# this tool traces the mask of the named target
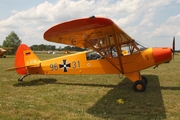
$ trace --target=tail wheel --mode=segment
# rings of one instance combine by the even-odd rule
[[[146,89],[146,83],[142,80],[136,80],[138,81],[134,82],[133,87],[134,91],[137,92],[144,92]]]
[[[148,80],[145,76],[141,76],[143,81],[144,81],[146,85],[148,84]]]

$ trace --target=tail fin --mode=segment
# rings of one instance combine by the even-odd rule
[[[24,44],[21,44],[18,48],[16,52],[15,65],[16,72],[19,74],[26,75],[24,74],[28,74],[27,67],[37,65],[39,65],[40,61],[38,58],[28,46]]]

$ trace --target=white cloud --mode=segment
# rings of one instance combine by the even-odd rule
[[[179,36],[180,26],[179,28],[180,24],[179,22],[180,20],[180,14],[176,16],[171,16],[167,19],[165,23],[162,24],[162,25],[155,29],[155,30],[152,35],[157,36]]]
[[[160,18],[156,17],[161,12],[167,12],[169,11],[163,8],[171,4],[173,4],[173,0],[165,0],[167,1],[162,0],[156,1],[158,0],[119,0],[115,1],[107,0],[108,1],[102,0],[77,0],[79,1],[71,0],[59,0],[55,5],[49,2],[45,2],[24,11],[17,11],[16,9],[12,10],[13,15],[7,19],[0,21],[0,33],[1,43],[10,32],[13,31],[18,35],[23,42],[29,45],[38,44],[53,44],[46,42],[43,38],[43,33],[50,27],[61,22],[82,17],[88,17],[93,15],[98,16],[102,16],[110,18],[126,32],[135,39],[142,40],[152,39],[152,37],[163,36],[168,36],[175,35],[180,36],[180,22],[179,24],[180,18],[180,14],[172,15],[169,12],[168,20],[164,19],[160,24],[156,22]],[[180,4],[179,0],[175,2]]]
[[[174,34],[178,28],[177,26],[167,25],[161,25],[160,27],[156,28],[152,35],[155,36],[174,36]]]
[[[136,18],[136,14],[133,14],[133,13],[127,16],[125,18],[120,18],[120,19],[116,20],[115,22],[116,22],[116,24],[117,24],[122,27],[122,26],[128,26],[128,24],[133,23],[136,20],[138,19]],[[117,22],[116,21],[117,21]]]
[[[180,3],[180,0],[176,0],[176,3]]]
[[[180,14],[179,14],[175,16],[170,16],[169,18],[165,23],[165,24],[169,24],[176,25],[178,26],[180,22]]]

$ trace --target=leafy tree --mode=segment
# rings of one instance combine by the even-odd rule
[[[46,46],[44,44],[40,44],[38,47],[40,51],[42,51],[46,49]]]
[[[56,46],[52,45],[47,45],[42,44],[38,45],[32,45],[30,48],[35,51],[40,51],[47,50],[45,51],[50,50],[56,50]]]
[[[58,50],[60,51],[62,49],[60,45],[57,49]]]
[[[44,50],[51,50],[51,45],[46,45],[46,49]]]
[[[36,51],[38,50],[38,45],[33,45],[29,48],[31,48],[31,50]]]
[[[74,51],[83,51],[87,49],[83,49],[79,47],[76,47],[72,46],[74,47],[69,46],[65,46],[63,49],[63,50]]]
[[[62,49],[65,50],[71,50],[71,46],[66,46]]]
[[[51,45],[51,50],[56,50],[56,46],[55,45]]]
[[[8,48],[9,47],[13,49],[7,51],[7,54],[14,54],[16,51],[18,47],[21,43],[21,41],[17,35],[13,30],[6,38],[3,42],[3,45],[1,46],[6,47]]]
[[[86,50],[79,47],[72,47],[71,50],[74,51],[84,51]]]

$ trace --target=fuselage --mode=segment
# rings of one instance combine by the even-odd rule
[[[121,74],[121,71],[123,71],[123,74],[139,71],[153,66],[156,65],[170,61],[172,58],[171,48],[148,48],[140,52],[129,55],[125,55],[119,56],[113,58],[109,58],[110,62],[106,59],[97,56],[101,56],[95,53],[91,54],[92,58],[89,57],[89,52],[87,51],[69,55],[64,56],[56,58],[43,61],[40,61],[40,66],[38,67],[29,67],[28,69],[28,73],[31,74]],[[119,58],[117,57],[121,57],[122,65],[122,67],[120,67]]]

